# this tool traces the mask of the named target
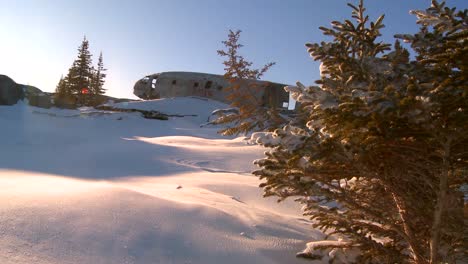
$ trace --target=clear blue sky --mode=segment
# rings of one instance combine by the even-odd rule
[[[223,48],[221,41],[226,38],[228,29],[242,29],[241,42],[246,45],[241,53],[259,66],[272,60],[277,63],[264,78],[268,80],[290,84],[299,81],[311,85],[318,77],[318,64],[309,57],[303,45],[308,42],[318,42],[324,39],[317,27],[324,25],[328,26],[332,20],[340,20],[351,16],[345,0],[139,0],[79,0],[0,0],[0,74],[7,74],[17,82],[36,86],[45,91],[53,91],[61,75],[66,73],[77,54],[76,50],[85,34],[88,39],[96,62],[99,51],[103,52],[105,66],[109,69],[106,85],[108,95],[134,98],[132,93],[134,82],[148,74],[166,71],[192,71],[223,74],[222,59],[215,54],[217,49]],[[423,9],[430,4],[430,0],[366,0],[369,15],[374,19],[380,14],[386,13],[384,40],[393,42],[393,33],[416,32],[415,17],[407,13],[411,9]],[[468,7],[468,0],[447,0],[448,5],[463,9]]]

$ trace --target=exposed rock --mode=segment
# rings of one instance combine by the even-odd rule
[[[29,104],[29,105],[42,108],[48,108],[52,107],[52,101],[50,96],[46,94],[42,94],[44,95],[30,95],[27,97]]]
[[[9,77],[4,75],[0,75],[0,105],[11,105],[16,104],[19,100],[26,99],[30,105],[43,108],[50,108],[52,105],[52,100],[50,94],[44,93],[39,89],[33,86],[27,85],[18,84]]]
[[[14,105],[20,100],[24,98],[24,93],[22,87],[7,76],[3,75],[0,75],[0,105]]]
[[[99,110],[109,111],[120,112],[137,112],[141,113],[144,118],[148,119],[167,120],[170,115],[165,114],[158,111],[151,111],[136,109],[130,109],[116,108],[109,106],[96,106],[95,108]]]
[[[44,92],[38,88],[33,86],[27,85],[22,85],[23,90],[26,98],[33,95],[44,95]]]
[[[53,103],[51,94],[45,93],[41,90],[33,86],[27,85],[22,85],[22,86],[25,96],[29,103],[29,105],[42,108],[48,108],[52,107]]]

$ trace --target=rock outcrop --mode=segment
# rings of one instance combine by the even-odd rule
[[[42,108],[49,108],[53,106],[53,103],[51,94],[42,92],[41,90],[33,86],[26,85],[22,85],[25,96],[29,103],[29,105]]]
[[[53,106],[52,101],[50,96],[46,94],[41,94],[43,95],[31,95],[27,97],[28,99],[29,105],[42,108],[49,108]]]
[[[0,75],[0,105],[14,105],[20,100],[24,98],[24,92],[21,85],[20,85],[15,82],[10,78],[9,77],[4,75]]]
[[[43,108],[49,108],[53,105],[52,100],[51,94],[45,93],[39,89],[33,86],[19,84],[6,75],[0,75],[0,105],[12,105],[16,104],[19,100],[26,99],[30,105]]]
[[[16,104],[20,100],[26,99],[25,100],[29,105],[42,108],[49,108],[55,106],[52,93],[46,93],[36,87],[28,85],[19,84],[6,75],[0,75],[0,105],[12,105]],[[77,108],[68,105],[65,105],[69,108]],[[62,107],[62,105],[57,105],[58,107]]]

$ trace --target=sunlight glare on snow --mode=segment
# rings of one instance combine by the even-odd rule
[[[34,172],[0,169],[0,186],[2,186],[2,193],[9,193],[22,196],[30,194],[33,195],[41,194],[48,195],[58,195],[91,191],[92,189],[105,186],[107,184],[100,182],[94,182],[69,178],[62,176],[38,173]]]

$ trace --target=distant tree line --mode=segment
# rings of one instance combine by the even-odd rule
[[[62,76],[56,88],[55,101],[58,102],[63,102],[63,104],[80,105],[93,105],[97,104],[99,100],[99,96],[104,94],[105,92],[104,86],[106,74],[106,70],[104,67],[102,51],[100,54],[96,68],[92,63],[92,55],[89,50],[89,43],[85,36],[82,42],[78,49],[78,55],[65,77]]]

